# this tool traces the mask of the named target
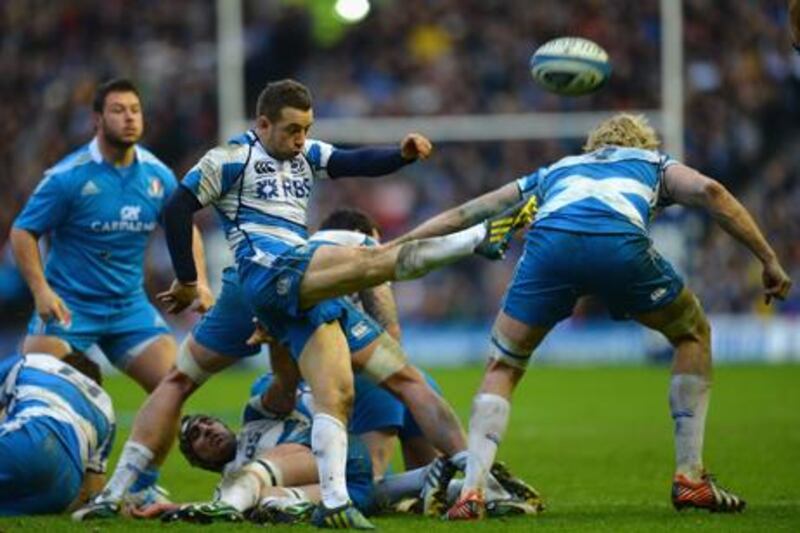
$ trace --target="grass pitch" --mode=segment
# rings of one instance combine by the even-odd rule
[[[800,366],[728,366],[716,370],[706,437],[706,463],[722,482],[747,500],[748,507],[742,515],[714,515],[703,512],[673,512],[669,498],[672,463],[672,427],[667,404],[668,369],[650,367],[532,368],[514,398],[510,428],[501,447],[500,457],[545,495],[548,511],[537,517],[452,524],[415,517],[377,517],[374,521],[381,531],[407,531],[418,527],[430,531],[648,531],[800,531]],[[202,531],[242,531],[256,527],[248,524],[200,526],[128,520],[74,524],[66,517],[0,519],[0,531],[120,531],[162,528],[169,532]],[[254,374],[230,371],[213,379],[191,401],[186,412],[207,412],[219,415],[235,426]],[[216,477],[189,467],[175,450],[163,468],[162,481],[177,501],[209,499]],[[482,371],[477,368],[437,370],[432,372],[463,419],[467,419],[471,396],[478,384]],[[127,378],[115,377],[105,383],[117,407],[120,429],[115,449],[121,449],[142,394]],[[292,526],[294,531],[313,530],[307,526]]]

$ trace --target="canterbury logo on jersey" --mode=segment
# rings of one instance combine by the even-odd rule
[[[257,174],[274,174],[277,170],[274,162],[267,160],[259,160],[254,163],[253,168]]]

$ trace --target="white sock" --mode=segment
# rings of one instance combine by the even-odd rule
[[[102,500],[118,502],[124,497],[131,485],[135,482],[139,475],[145,471],[150,466],[154,456],[153,452],[145,446],[139,443],[129,440],[125,444],[116,467],[112,476],[98,498]]]
[[[330,509],[344,505],[349,501],[345,476],[348,446],[348,437],[346,429],[342,422],[330,415],[323,413],[314,414],[312,429],[312,449],[316,458],[319,474],[321,496],[323,504]]]
[[[479,394],[474,401],[470,424],[468,441],[469,455],[467,462],[466,474],[462,494],[476,490],[484,494],[486,488],[489,471],[494,461],[497,450],[508,423],[510,404],[506,399],[494,394]]]
[[[311,502],[306,493],[301,488],[277,488],[279,492],[283,494],[282,496],[275,495],[267,496],[261,499],[258,506],[264,506],[270,504],[272,504],[280,508],[283,508],[300,503],[307,502]]]
[[[710,387],[710,382],[701,376],[690,374],[676,374],[671,378],[669,398],[671,414],[675,424],[674,432],[675,436],[676,472],[687,476],[693,480],[699,479],[703,472],[702,453],[706,415],[709,403]]]
[[[238,470],[228,474],[223,478],[218,487],[218,494],[217,499],[232,506],[242,513],[255,506],[259,501],[263,489],[273,486],[278,483],[278,478],[281,474],[276,474],[274,464],[267,461],[256,460],[245,464]]]
[[[397,280],[407,280],[417,278],[432,270],[448,264],[472,254],[476,246],[482,241],[486,234],[486,227],[481,223],[465,230],[443,236],[412,241],[402,245],[400,250],[395,268],[395,275]]]

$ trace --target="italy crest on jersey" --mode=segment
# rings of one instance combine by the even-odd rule
[[[161,181],[158,177],[152,176],[148,187],[148,195],[153,198],[162,198],[164,195],[164,189],[163,185]]]

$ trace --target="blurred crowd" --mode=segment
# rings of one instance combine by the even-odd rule
[[[368,18],[331,37],[318,13],[321,2],[308,10],[302,2],[244,1],[247,110],[266,81],[292,76],[312,87],[317,117],[430,115],[466,113],[646,109],[660,105],[660,20],[657,0],[538,0],[377,0]],[[96,82],[114,76],[129,76],[140,85],[146,113],[145,143],[180,176],[217,140],[215,1],[77,0],[69,2],[6,0],[0,6],[0,158],[0,186],[3,190],[0,218],[0,313],[25,321],[31,302],[13,266],[7,242],[8,227],[46,168],[92,136],[90,100]],[[800,279],[800,210],[800,142],[800,57],[790,47],[785,0],[689,0],[684,3],[684,53],[686,78],[686,162],[723,182],[751,209],[795,279]],[[579,149],[578,140],[535,142],[460,143],[439,145],[431,161],[407,167],[394,179],[341,181],[324,185],[316,197],[314,219],[340,205],[360,206],[375,215],[390,238],[433,214]],[[662,234],[681,237],[676,254],[691,286],[712,313],[798,313],[800,297],[766,310],[759,294],[760,271],[748,253],[701,216],[682,213],[667,216]],[[514,261],[492,265],[476,259],[413,283],[396,285],[403,317],[412,321],[484,320],[495,312]],[[531,51],[548,39],[563,35],[579,35],[598,41],[613,58],[614,74],[608,86],[592,96],[564,99],[544,92],[531,81],[527,65]],[[153,291],[167,286],[172,274],[163,241],[154,244],[148,281]],[[216,272],[226,260],[223,244],[212,216],[202,221],[210,242],[211,268]]]

